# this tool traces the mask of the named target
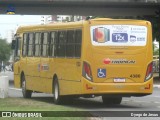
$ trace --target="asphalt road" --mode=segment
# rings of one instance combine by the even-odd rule
[[[104,103],[103,105],[101,97],[89,98],[83,98],[75,99],[71,104],[65,105],[63,106],[69,106],[67,107],[82,109],[85,111],[92,111],[90,112],[93,116],[97,117],[91,120],[122,120],[120,119],[127,120],[160,120],[160,88],[154,88],[153,94],[148,96],[140,97],[123,98],[123,100],[121,104],[119,105],[112,105],[104,106]],[[113,114],[118,114],[118,116],[122,114],[124,114],[128,111],[130,112],[129,115],[133,113],[129,111],[132,111],[138,111],[142,111],[142,113],[145,113],[145,111],[159,111],[158,113],[159,117],[149,117],[139,118],[139,117],[135,119],[135,117],[127,117],[124,115],[124,117],[113,117],[115,115]],[[52,105],[53,104],[53,95],[41,93],[33,93],[31,100],[32,99],[37,101],[46,102]],[[9,97],[22,97],[22,92],[20,89],[10,88],[9,89]],[[111,111],[116,111],[116,113],[114,113],[111,114]],[[108,116],[106,115],[113,115],[112,117]],[[140,114],[139,112],[137,113]]]
[[[123,114],[122,111],[159,111],[159,117],[144,117],[139,120],[160,120],[160,86],[159,77],[157,76],[155,76],[154,81],[154,89],[153,94],[147,96],[141,97],[137,97],[123,98],[122,103],[119,105],[112,105],[104,106],[104,103],[103,105],[101,97],[89,98],[83,98],[75,99],[72,104],[66,105],[65,106],[73,107],[74,108],[78,108],[82,109],[86,111],[92,111],[91,114],[98,117],[94,120],[100,119],[105,120],[121,120],[122,118],[119,119],[119,117],[106,117],[106,115],[108,111],[119,111],[120,113],[117,112],[116,114]],[[33,93],[32,98],[33,99],[39,101],[50,103],[52,106],[53,102],[53,95],[41,93]],[[9,89],[9,97],[22,97],[22,93],[21,89],[18,89],[14,88],[13,84],[13,80],[10,80]],[[128,120],[127,116],[122,119],[124,120]],[[133,120],[137,120],[140,118],[134,118],[132,117]],[[12,75],[11,72],[10,75]],[[106,110],[107,112],[105,112]]]
[[[75,99],[75,101],[71,104],[68,105],[71,107],[81,108],[88,111],[106,111],[115,110],[122,111],[120,110],[135,111],[140,110],[151,111],[149,110],[155,111],[160,110],[160,89],[158,88],[154,88],[153,94],[151,95],[146,96],[142,97],[128,97],[130,98],[125,97],[120,105],[105,106],[103,105],[101,97],[89,98],[83,98]],[[49,102],[47,103],[52,103],[53,98],[52,100],[53,95],[41,93],[33,93],[32,98],[33,99],[40,101]],[[9,88],[9,97],[22,97],[22,91],[19,89]]]

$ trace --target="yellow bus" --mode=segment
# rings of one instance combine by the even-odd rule
[[[112,19],[106,18],[99,18],[95,19],[91,19],[77,22],[59,23],[21,27],[17,31],[15,35],[15,40],[13,40],[13,46],[15,49],[14,78],[14,83],[16,88],[22,88],[23,98],[30,98],[33,92],[40,92],[53,94],[55,103],[60,104],[69,99],[76,97],[102,96],[103,104],[120,104],[122,100],[122,97],[141,96],[152,94],[153,88],[152,65],[153,56],[152,51],[152,31],[150,22],[141,20]]]

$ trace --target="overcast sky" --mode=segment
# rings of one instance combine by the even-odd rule
[[[43,15],[35,15],[37,16],[33,15],[0,15],[0,37],[5,38],[7,34],[7,31],[10,30],[15,30],[16,32],[17,27],[23,25],[39,24],[41,24],[42,16]]]

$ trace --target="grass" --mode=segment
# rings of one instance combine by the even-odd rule
[[[28,111],[32,110],[30,111],[64,111],[68,110],[66,111],[70,110],[72,111],[73,109],[73,108],[71,109],[71,108],[60,105],[56,105],[52,103],[48,103],[42,100],[43,101],[40,101],[33,99],[16,98],[6,98],[4,99],[0,99],[0,107],[1,105],[0,110],[3,111],[8,110],[12,111],[12,110],[14,111],[18,111],[23,110]]]
[[[52,102],[51,98],[35,98],[31,99],[17,98],[7,98],[3,99],[0,99],[0,111],[23,111],[41,111],[82,111],[82,109],[78,109],[73,107],[71,107],[64,105],[57,105],[53,103]],[[34,118],[17,118],[19,117],[13,118],[3,118],[3,120],[33,120],[55,120],[53,119],[60,120],[85,120],[90,118],[84,117],[63,117],[57,116],[59,117],[50,117]],[[62,114],[65,116],[64,114],[67,114],[67,112]],[[1,117],[0,119],[2,119]]]
[[[78,117],[80,118],[74,117],[46,117],[44,118],[0,118],[0,120],[2,119],[3,120],[87,120],[90,118],[84,118],[80,117],[82,118]]]

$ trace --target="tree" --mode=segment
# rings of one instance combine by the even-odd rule
[[[153,55],[159,55],[159,49],[154,43],[153,46]]]
[[[7,43],[8,42],[4,39],[1,39],[0,37],[0,61],[5,61],[5,62],[9,60],[11,53],[11,44]]]
[[[153,40],[156,39],[159,41],[160,41],[160,17],[154,17],[150,20],[152,24],[153,33],[152,31],[153,35]]]
[[[142,19],[150,21],[152,24],[152,40],[153,40],[157,39],[155,40],[160,41],[160,14],[158,14],[154,16],[148,16],[138,17],[138,19]]]

